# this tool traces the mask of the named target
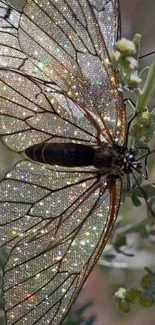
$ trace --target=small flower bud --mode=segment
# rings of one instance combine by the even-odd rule
[[[141,37],[141,34],[137,33],[136,33],[133,38],[133,42],[136,43],[140,43],[142,35]]]
[[[119,300],[118,303],[118,308],[119,308],[121,312],[125,313],[129,313],[131,309],[130,304],[130,302],[126,300]]]
[[[144,275],[141,281],[141,284],[142,288],[146,289],[150,288],[153,284],[153,277],[149,274],[145,275]]]
[[[138,68],[138,61],[136,60],[132,57],[128,56],[129,57],[126,57],[127,64],[129,65],[129,69],[132,70],[134,70]]]
[[[132,303],[136,303],[138,300],[141,294],[141,291],[135,288],[129,288],[131,289],[127,289],[126,292],[126,299]]]
[[[120,51],[122,54],[127,55],[131,55],[135,54],[136,50],[135,44],[131,41],[126,39],[127,38],[123,38],[117,42],[116,45],[116,50]]]
[[[115,297],[120,299],[124,299],[126,296],[126,289],[124,288],[119,288],[119,290],[115,293]]]
[[[119,51],[116,51],[112,53],[111,58],[111,59],[113,63],[117,63],[119,60],[121,55]]]
[[[140,47],[141,39],[141,35],[139,34],[135,34],[133,38],[133,40],[132,40],[135,45],[136,51],[136,58],[138,59]]]
[[[139,299],[139,304],[144,307],[151,307],[154,303],[155,302],[154,298],[152,294],[147,294],[143,293],[143,295],[142,293]]]
[[[130,77],[129,82],[128,83],[129,87],[134,88],[138,88],[139,84],[141,83],[142,79],[140,79],[138,75],[136,75],[132,74]]]

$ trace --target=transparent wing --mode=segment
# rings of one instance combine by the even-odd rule
[[[4,70],[0,68],[0,100],[1,104],[0,111],[0,132],[3,142],[11,149],[19,152],[24,150],[32,144],[49,141],[52,142],[73,142],[91,144],[97,144],[97,134],[96,130],[87,118],[87,116],[82,113],[78,106],[74,104],[71,100],[67,100],[64,96],[61,95],[61,102],[60,98],[53,94],[50,100],[42,89],[31,77],[17,71]]]
[[[22,49],[31,57],[31,61],[21,53],[18,43],[11,47],[14,35],[17,42],[17,32],[18,26],[9,27],[8,41],[0,44],[0,49],[4,62],[0,70],[0,133],[5,144],[12,149],[21,152],[30,145],[41,142],[69,142],[98,145],[102,135],[106,142],[113,144],[112,137],[122,132],[120,138],[120,144],[124,139],[126,125],[125,112],[121,97],[117,90],[117,79],[108,61],[109,57],[103,38],[104,21],[106,21],[108,31],[108,13],[111,7],[111,17],[115,27],[112,38],[115,38],[117,28],[116,7],[117,1],[103,1],[104,7],[99,9],[93,1],[72,1],[27,1],[21,18],[19,32],[19,39]],[[5,178],[0,184],[0,190],[1,234],[1,244],[7,251],[9,258],[5,268],[4,285],[5,305],[8,325],[32,325],[59,324],[65,316],[91,269],[96,262],[107,240],[118,212],[121,185],[119,180],[113,182],[98,176],[95,169],[85,168],[85,170],[63,168],[55,166],[47,168],[30,162],[25,161],[19,163]],[[8,20],[5,1],[1,1],[2,23]],[[30,67],[37,68],[36,74],[30,69],[32,74],[37,75],[35,79],[21,72],[26,64],[28,74]],[[5,62],[18,71],[4,68]],[[5,27],[1,34],[5,40],[7,33]],[[11,57],[5,49],[10,49]],[[103,23],[101,17],[105,17]]]
[[[108,182],[105,178],[99,180],[92,172],[84,173],[82,171],[54,172],[30,162],[20,162],[6,177],[0,185],[1,219],[1,246],[7,247],[8,261],[5,266],[4,275],[4,285],[3,289],[5,301],[5,308],[8,325],[35,325],[43,325],[47,324],[60,325],[72,303],[75,299],[83,283],[95,264],[108,238],[117,215],[119,205],[121,185],[120,180]]]
[[[66,0],[58,1],[52,0],[47,2],[46,0],[27,0],[21,17],[19,31],[19,40],[22,50],[30,57],[34,58],[45,76],[57,84],[64,93],[68,97],[78,104],[84,110],[94,113],[102,124],[102,132],[100,132],[100,141],[104,136],[104,141],[109,142],[112,146],[113,137],[118,136],[120,144],[124,143],[126,127],[126,121],[125,110],[122,97],[118,90],[118,83],[117,78],[112,68],[108,52],[103,37],[103,31],[107,40],[113,28],[112,38],[110,38],[110,44],[115,39],[118,31],[118,4],[117,0],[103,2],[103,8],[102,13],[88,0]],[[103,20],[99,17],[103,15]],[[108,19],[108,14],[111,19]]]
[[[113,51],[115,42],[116,42],[118,38],[120,38],[121,31],[120,20],[120,14],[119,1],[117,0],[90,0],[90,3],[95,14],[101,30],[107,48],[109,52]]]
[[[3,67],[9,66],[13,68],[20,68],[24,65],[26,58],[25,54],[21,52],[21,50],[19,44],[17,35],[18,31],[20,17],[20,13],[16,10],[9,6],[8,2],[4,0],[0,2],[0,66]]]
[[[4,1],[0,1],[0,67],[4,67],[4,68],[8,67],[14,69],[19,69],[20,71],[24,71],[34,76],[38,77],[43,78],[43,75],[40,70],[39,66],[37,66],[35,61],[31,58],[31,60],[22,52],[19,44],[18,35],[18,31],[21,14],[21,13],[14,8],[10,5],[9,5],[7,1],[3,0]],[[44,74],[44,78],[45,80],[45,76]]]

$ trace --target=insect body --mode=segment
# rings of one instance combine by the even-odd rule
[[[68,167],[76,167],[93,166],[97,168],[100,174],[107,175],[112,175],[118,178],[125,173],[129,175],[133,171],[132,167],[140,169],[142,167],[140,163],[136,162],[135,155],[136,151],[132,148],[128,149],[114,144],[113,149],[103,144],[103,146],[100,145],[97,149],[93,147],[80,144],[66,143],[48,143],[46,144],[40,144],[34,145],[30,147],[25,150],[26,155],[33,160],[39,162],[52,165],[58,165]]]

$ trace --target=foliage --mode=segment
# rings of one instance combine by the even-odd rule
[[[155,302],[155,275],[152,271],[147,268],[147,270],[146,268],[147,274],[142,277],[141,282],[141,287],[140,289],[134,288],[125,289],[121,288],[115,293],[115,296],[118,307],[122,312],[128,313],[131,309],[132,305],[138,304],[143,307],[151,307]]]
[[[128,91],[129,98],[127,98],[126,103],[129,122],[133,117],[129,132],[129,140],[128,145],[138,149],[139,157],[144,156],[144,159],[140,159],[141,164],[147,164],[147,155],[150,151],[148,145],[154,134],[155,126],[155,108],[148,110],[148,106],[155,83],[155,62],[153,62],[150,68],[146,67],[141,71],[139,71],[139,56],[141,35],[136,34],[131,41],[124,39],[124,38],[116,43],[116,51],[111,55],[114,66],[119,71],[120,85],[120,91]],[[122,216],[126,214],[128,204],[130,205],[129,200],[136,207],[141,207],[144,200],[147,208],[145,217],[130,225],[119,221],[117,222],[114,230],[111,244],[109,244],[108,250],[104,252],[100,264],[111,267],[118,266],[117,259],[120,254],[124,255],[128,258],[138,254],[138,250],[135,249],[134,245],[129,244],[129,239],[134,234],[136,234],[145,241],[145,246],[150,245],[154,245],[155,241],[155,228],[154,224],[155,210],[155,184],[151,183],[145,184],[142,175],[137,175],[136,179],[132,180],[131,189],[129,192],[125,183],[122,195],[122,202],[124,203],[122,211]],[[137,303],[142,307],[147,307],[152,306],[155,302],[155,274],[147,268],[147,274],[141,279],[141,289],[133,288],[124,289],[120,288],[116,294],[116,298],[117,304],[120,310],[126,313],[130,311],[132,305]],[[129,99],[134,97],[134,102]],[[124,217],[122,217],[123,222]]]

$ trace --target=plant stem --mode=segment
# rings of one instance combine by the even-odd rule
[[[139,111],[143,112],[146,109],[150,98],[154,87],[155,87],[155,63],[154,61],[150,67],[148,75],[145,83],[143,88],[138,97],[136,105],[136,109],[135,110],[136,112]]]

